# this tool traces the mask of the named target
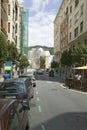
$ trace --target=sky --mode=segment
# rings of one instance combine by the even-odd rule
[[[54,47],[54,26],[53,22],[55,18],[62,1],[63,0],[17,0],[20,2],[18,3],[23,3],[24,7],[24,8],[29,10],[29,35],[28,40],[29,38],[29,44],[27,45],[32,46],[40,45],[43,46]]]

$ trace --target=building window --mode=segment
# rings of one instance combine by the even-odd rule
[[[71,31],[69,35],[69,40],[71,40],[72,35]]]
[[[70,13],[72,13],[72,6],[70,6]]]
[[[82,4],[81,7],[81,12],[80,16],[82,16],[84,11],[84,4]]]
[[[16,46],[17,44],[17,35],[15,40]]]
[[[10,3],[8,6],[8,15],[10,15]]]
[[[14,38],[14,27],[13,25],[12,37]]]
[[[10,33],[10,23],[8,23],[8,33]]]
[[[72,25],[72,20],[70,18],[70,29]]]
[[[0,1],[3,2],[3,0]]]
[[[80,24],[80,32],[83,32],[83,20]]]
[[[87,45],[87,39],[85,39],[85,45]]]
[[[13,11],[13,21],[14,19],[14,14],[15,16],[14,12],[14,8]]]
[[[75,15],[74,17],[75,21],[75,24],[79,19],[79,10]]]
[[[74,33],[74,37],[77,37],[78,35],[78,28],[79,27],[75,28]]]
[[[16,22],[15,29],[15,33],[17,33],[17,24]]]
[[[68,6],[66,9],[66,16],[68,13]]]
[[[75,7],[77,7],[79,3],[79,0],[75,0]]]

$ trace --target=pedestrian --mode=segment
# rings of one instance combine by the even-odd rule
[[[10,74],[6,71],[4,75],[3,76],[4,80],[9,79],[10,78]]]

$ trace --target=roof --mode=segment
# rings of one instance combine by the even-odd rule
[[[85,66],[77,67],[71,69],[79,69],[77,70],[87,69],[87,65]]]
[[[2,81],[6,83],[9,82],[23,82],[27,79],[23,78],[19,79],[21,78],[12,78],[14,79],[9,79]]]

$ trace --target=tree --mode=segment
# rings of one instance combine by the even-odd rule
[[[79,45],[75,47],[72,53],[72,57],[73,63],[78,65],[79,66],[86,65],[87,63],[87,46],[85,45]]]
[[[54,61],[51,63],[51,68],[55,68],[54,69],[58,67],[58,62]]]
[[[7,52],[7,42],[5,37],[1,32],[0,35],[0,66],[1,68],[3,64],[6,60]]]
[[[73,64],[72,57],[72,50],[70,49],[68,50],[66,50],[62,53],[60,61],[61,65],[64,66],[65,77],[66,79],[67,75],[69,75],[71,70],[71,65]]]
[[[18,56],[19,54],[15,44],[13,42],[11,43],[8,42],[7,49],[8,50],[7,57],[7,61],[12,61],[13,64],[16,64],[17,59],[18,61]]]
[[[40,68],[45,68],[45,56],[40,56]]]
[[[62,53],[60,61],[61,65],[66,66],[64,65],[68,66],[72,65],[72,53],[71,49],[67,50],[66,50]]]
[[[29,62],[26,56],[22,54],[20,54],[20,59],[19,60],[20,64],[19,62],[19,68],[22,69],[23,69],[29,66]]]

